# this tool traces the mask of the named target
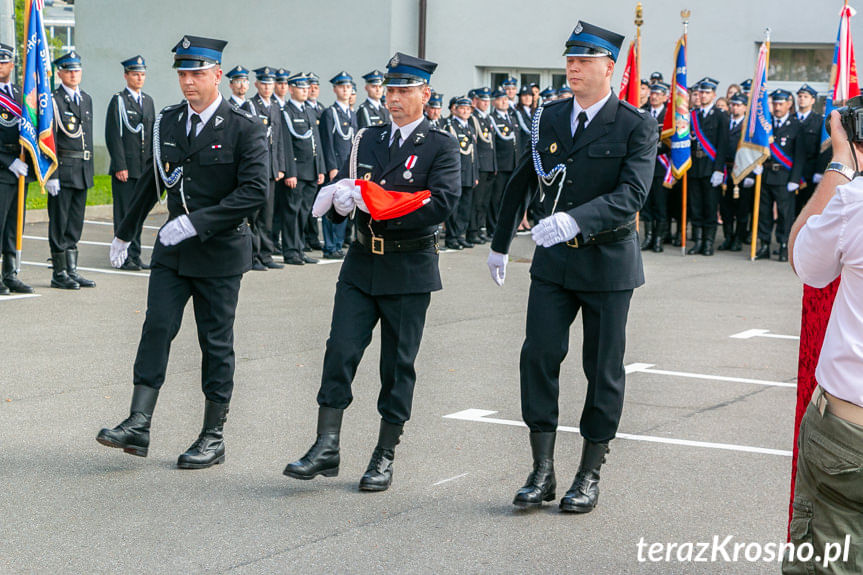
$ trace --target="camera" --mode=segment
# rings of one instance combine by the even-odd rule
[[[841,123],[847,134],[850,142],[855,143],[863,142],[863,96],[857,96],[847,100],[844,106],[836,109],[840,116]],[[829,118],[825,125],[828,136],[831,131]]]

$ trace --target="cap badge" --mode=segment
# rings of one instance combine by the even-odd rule
[[[579,21],[576,26],[574,30],[575,35],[576,34],[580,34],[583,30],[583,27],[581,22]]]
[[[182,46],[184,49],[188,49],[189,48],[191,44],[189,39],[186,37],[184,37],[182,42]]]
[[[390,61],[389,66],[390,68],[394,68],[398,66],[399,64],[399,58],[397,54],[393,56],[393,57]]]

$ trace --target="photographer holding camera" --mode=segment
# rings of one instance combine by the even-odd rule
[[[863,376],[863,232],[863,177],[859,172],[863,159],[863,97],[849,99],[845,108],[833,111],[829,117],[828,132],[832,133],[832,158],[819,185],[792,227],[789,246],[793,268],[803,282],[817,288],[825,287],[841,274],[842,278],[833,306],[815,374],[818,383],[800,426],[798,444],[799,453],[790,534],[793,544],[811,543],[816,551],[824,550],[827,543],[842,542],[849,534],[857,549],[863,534]],[[845,563],[830,566],[833,573],[863,573],[863,554],[855,553]],[[782,573],[813,573],[817,564],[786,557]]]

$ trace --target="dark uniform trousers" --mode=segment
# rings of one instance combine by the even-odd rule
[[[462,186],[461,190],[461,194],[456,208],[446,220],[446,240],[457,240],[460,238],[464,238],[469,226],[473,198],[475,187]]]
[[[252,244],[254,257],[262,263],[272,262],[275,249],[272,237],[272,230],[274,215],[274,205],[275,191],[277,182],[273,179],[269,179],[268,184],[266,202],[262,208],[251,218],[250,223],[252,230]]]
[[[49,195],[47,201],[47,207],[49,218],[49,244],[52,252],[63,252],[67,250],[76,248],[82,234],[87,193],[87,189],[67,187],[63,186],[56,196]]]
[[[776,240],[781,244],[787,244],[795,213],[795,193],[787,191],[788,182],[800,182],[806,157],[805,143],[801,133],[799,120],[791,114],[788,118],[781,126],[774,127],[774,143],[793,163],[790,171],[772,157],[764,162],[759,210],[758,237],[764,244],[769,244],[774,226],[773,211],[772,206],[775,201],[777,208],[777,215],[775,232]]]
[[[717,227],[717,212],[721,190],[719,186],[715,187],[710,184],[710,177],[688,178],[688,187],[689,215],[693,227],[700,227],[705,230],[705,234],[708,234]]]
[[[493,180],[490,201],[490,205],[487,218],[487,229],[489,237],[493,234],[498,222],[498,216],[500,209],[504,191],[513,171],[499,171]]]
[[[298,179],[297,186],[292,189],[287,187],[287,194],[282,197],[283,214],[282,219],[282,233],[283,253],[286,258],[294,256],[302,258],[304,246],[306,242],[304,238],[309,216],[316,196],[318,187],[316,181]]]
[[[468,229],[468,234],[478,234],[483,227],[487,228],[487,217],[490,210],[492,194],[496,175],[494,172],[481,171],[479,174],[479,182],[474,189]]]
[[[113,173],[111,177],[113,205],[113,220],[117,226],[129,210],[134,199],[134,194],[138,179],[136,178],[127,178],[127,182],[121,182]],[[141,238],[142,230],[140,227],[135,233],[128,250],[128,258],[133,261],[140,259],[141,253]]]
[[[766,244],[770,243],[774,230],[775,222],[775,239],[781,244],[787,244],[790,230],[794,219],[795,201],[795,193],[787,191],[787,184],[774,185],[762,183],[759,207],[758,238]],[[773,212],[773,205],[775,201],[777,209],[777,217],[774,223]],[[765,165],[765,169],[769,169],[770,160]]]
[[[152,267],[149,280],[147,310],[133,371],[134,384],[159,389],[164,383],[171,343],[179,331],[186,303],[192,297],[199,344],[202,352],[201,381],[203,392],[208,400],[219,403],[229,403],[232,394],[235,359],[233,345],[233,326],[242,275],[204,278],[182,276],[174,269],[157,264]]]
[[[644,207],[641,212],[641,219],[646,222],[668,222],[668,199],[669,189],[663,185],[664,179],[664,173],[659,175],[655,174],[652,180],[651,187]]]
[[[16,249],[18,190],[17,184],[0,183],[0,250],[4,254],[16,254]],[[25,185],[25,203],[26,199],[27,188]]]

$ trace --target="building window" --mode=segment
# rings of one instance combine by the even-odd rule
[[[832,65],[833,45],[771,45],[769,60],[768,82],[777,82],[814,83],[828,82]]]
[[[565,71],[558,69],[511,69],[495,68],[484,70],[481,76],[488,81],[487,85],[493,89],[499,87],[502,81],[509,76],[513,76],[519,80],[519,86],[528,85],[534,83],[538,85],[541,90],[549,86],[559,88],[565,84]]]

